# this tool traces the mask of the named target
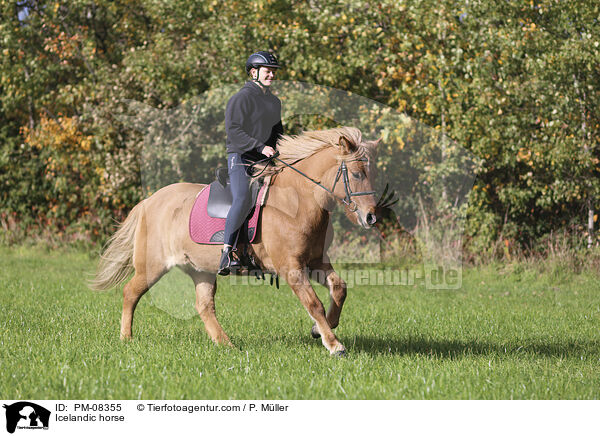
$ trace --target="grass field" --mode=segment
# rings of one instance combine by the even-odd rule
[[[331,358],[320,342],[310,337],[311,320],[289,288],[229,286],[229,278],[220,278],[216,309],[221,322],[238,349],[231,350],[213,345],[189,304],[193,299],[192,281],[176,276],[168,279],[154,294],[146,295],[139,304],[134,322],[134,341],[122,344],[118,337],[121,306],[121,291],[93,292],[86,287],[86,279],[95,267],[95,257],[81,253],[55,252],[25,248],[0,248],[0,358],[3,375],[0,379],[0,399],[434,399],[598,399],[600,390],[600,292],[597,272],[540,274],[534,269],[518,265],[465,269],[462,290],[432,291],[419,286],[351,288],[337,334],[349,351],[346,359]],[[319,295],[325,301],[326,290],[318,288]],[[164,297],[172,292],[172,301]]]

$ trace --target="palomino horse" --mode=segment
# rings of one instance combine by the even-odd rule
[[[347,214],[364,228],[370,228],[375,222],[376,201],[372,187],[372,172],[369,167],[378,141],[363,141],[359,129],[343,127],[329,130],[306,132],[298,136],[284,136],[278,141],[279,161],[265,170],[266,174],[272,174],[270,190],[265,204],[251,251],[263,270],[277,274],[285,279],[314,321],[312,332],[314,337],[321,337],[323,344],[331,354],[345,355],[345,348],[332,331],[338,325],[346,293],[346,284],[332,268],[326,253],[332,235],[328,234],[329,213],[336,203],[344,204]],[[195,306],[212,340],[217,344],[232,344],[215,316],[216,274],[220,257],[220,246],[194,244],[189,235],[188,219],[196,197],[206,184],[177,183],[164,187],[136,205],[111,239],[101,259],[97,274],[92,284],[93,289],[108,289],[123,282],[134,271],[134,275],[124,287],[121,326],[121,339],[131,338],[134,311],[141,296],[174,266],[178,266],[194,280],[196,292]],[[327,313],[308,280],[312,271],[318,271],[317,280],[330,291],[330,304]]]

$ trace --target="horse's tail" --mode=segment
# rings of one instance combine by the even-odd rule
[[[106,290],[123,283],[134,270],[133,263],[134,242],[137,227],[144,210],[142,201],[135,206],[113,236],[109,240],[105,246],[106,248],[101,256],[97,272],[94,278],[89,284],[92,290]]]

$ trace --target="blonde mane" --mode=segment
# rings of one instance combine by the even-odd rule
[[[352,154],[351,158],[364,157],[369,153],[368,148],[362,141],[362,133],[358,128],[344,126],[325,130],[305,131],[298,135],[284,135],[278,140],[277,147],[277,151],[279,151],[279,158],[290,164],[309,157],[322,150],[328,148],[333,147],[339,150],[341,155],[340,137],[344,137],[349,141],[357,146],[357,151]],[[266,168],[263,175],[275,174],[282,170],[285,166],[279,162],[275,161],[273,166]]]

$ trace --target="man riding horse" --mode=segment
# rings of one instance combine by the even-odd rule
[[[226,219],[224,234],[224,244],[218,271],[219,275],[228,275],[231,270],[241,266],[240,261],[233,256],[242,225],[245,220],[251,198],[249,165],[265,157],[271,157],[275,152],[277,139],[283,132],[281,117],[281,101],[268,90],[280,65],[274,55],[264,51],[260,51],[251,55],[246,62],[246,71],[252,78],[228,101],[225,116],[227,160],[233,202]]]

